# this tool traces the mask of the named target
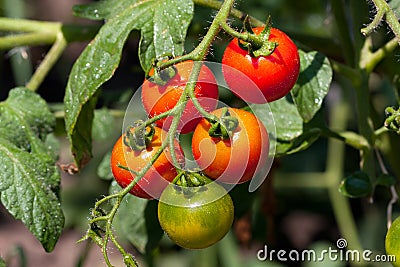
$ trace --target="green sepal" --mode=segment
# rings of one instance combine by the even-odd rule
[[[210,136],[211,137],[215,137],[225,139],[229,139],[238,126],[239,124],[238,119],[230,114],[228,108],[223,108],[223,110],[221,116],[218,120],[214,122],[210,122],[211,126],[208,132]]]
[[[159,58],[157,58],[152,60],[151,66],[152,66],[146,74],[146,79],[158,85],[163,86],[167,84],[169,80],[173,78],[177,73],[177,70],[175,66],[173,66],[162,69],[159,67],[159,63],[167,61],[175,57],[171,54],[166,54]],[[150,70],[154,70],[154,74],[153,75],[149,75]]]
[[[203,174],[203,173],[195,171],[184,170],[180,170],[177,176],[176,176],[173,181],[173,185],[174,184],[178,186],[174,187],[178,192],[178,193],[182,193],[188,198],[192,197],[195,193],[199,192],[206,189],[204,186],[205,185],[211,182],[212,181]]]
[[[156,69],[154,75],[148,78],[149,81],[158,85],[163,86],[167,84],[177,73],[177,70],[175,66],[174,66],[161,70]]]
[[[145,126],[143,121],[139,121],[135,123],[135,126],[129,126],[125,132],[125,134],[123,138],[123,143],[130,148],[135,151],[140,151],[146,148],[151,142],[155,133],[155,131],[154,126],[150,125],[149,126]]]
[[[248,34],[248,40],[242,40],[238,39],[238,43],[239,47],[243,49],[248,51],[251,57],[267,56],[271,55],[275,50],[279,43],[269,41],[270,33],[272,26],[272,20],[270,16],[267,17],[266,25],[260,34],[255,34],[250,23],[248,16],[245,17],[243,28],[244,28],[244,32]]]
[[[395,132],[400,135],[400,110],[393,107],[387,107],[385,110],[386,119],[384,123],[384,126],[390,130],[394,131]]]
[[[243,22],[243,27],[245,31],[249,33],[254,34],[250,20],[250,18],[247,14]]]

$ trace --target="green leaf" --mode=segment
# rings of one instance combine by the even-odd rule
[[[286,98],[282,98],[278,100],[270,103],[269,104],[275,121],[276,129],[276,135],[277,139],[284,141],[289,141],[301,135],[303,131],[303,120],[294,104],[289,102]]]
[[[140,61],[144,70],[148,71],[153,59],[167,55],[180,56],[183,52],[183,47],[187,30],[192,18],[194,9],[194,5],[192,0],[116,0],[99,1],[90,4],[74,6],[73,11],[76,16],[97,20],[102,19],[106,19],[108,24],[109,22],[116,19],[125,23],[131,30],[136,29],[141,31],[141,35],[139,54]]]
[[[300,50],[299,52],[300,58],[300,73],[296,84],[291,91],[291,94],[299,112],[304,121],[307,122],[311,120],[321,107],[323,100],[327,94],[332,80],[332,69],[328,60],[323,54],[315,51],[307,53]]]
[[[341,182],[339,186],[339,192],[348,197],[356,198],[361,197],[367,196],[371,193],[373,188],[369,177],[366,173],[361,171],[358,171],[344,178]]]
[[[111,159],[111,151],[109,151],[109,152],[105,154],[97,169],[97,175],[101,178],[105,180],[110,180],[114,177],[113,176],[110,163]]]
[[[47,149],[49,154],[54,160],[58,160],[60,152],[60,145],[59,141],[55,135],[54,133],[49,133],[51,134],[48,134],[44,143]]]
[[[276,148],[276,156],[282,156],[295,153],[308,148],[311,144],[317,140],[320,135],[322,122],[320,116],[316,116],[312,122],[308,123],[304,123],[303,119],[300,115],[296,107],[293,103],[289,102],[287,98],[283,98],[268,104],[272,112],[274,119],[276,130],[275,136],[271,140],[271,142],[275,142]],[[258,111],[257,113],[261,121],[265,122],[268,126],[271,115],[267,112]],[[254,109],[262,109],[262,105],[255,105]]]
[[[103,109],[97,110],[94,111],[93,129],[92,130],[93,135],[93,139],[99,141],[105,140],[111,136],[115,131],[115,120],[108,109],[104,108]]]
[[[181,55],[187,30],[193,14],[193,2],[189,0],[182,1],[174,0],[110,0],[75,8],[75,13],[86,17],[106,19],[106,23],[102,26],[97,35],[82,53],[72,68],[67,86],[64,100],[65,108],[65,120],[67,133],[71,144],[71,148],[77,167],[81,168],[91,157],[91,127],[93,119],[93,110],[96,102],[95,95],[101,85],[111,78],[119,64],[123,47],[131,31],[135,29],[141,30],[141,36],[139,56],[142,67],[145,71],[149,70],[153,59],[169,54],[177,56]]]
[[[163,231],[158,223],[157,212],[158,202],[155,200],[148,200],[136,197],[132,195],[127,195],[119,208],[115,218],[114,225],[118,233],[130,242],[142,253],[151,252],[158,244],[163,235]],[[110,189],[111,192],[115,192],[121,189],[116,182],[113,182]]]
[[[0,160],[1,164],[0,179],[0,198],[2,203],[15,218],[21,220],[42,244],[46,251],[52,251],[61,233],[64,223],[64,218],[59,199],[60,174],[55,164],[54,146],[56,146],[53,139],[51,147],[48,137],[55,124],[55,120],[46,103],[39,95],[24,88],[14,88],[10,93],[6,101],[0,103]]]
[[[311,146],[320,136],[321,130],[318,128],[311,128],[304,132],[303,134],[289,142],[285,141],[278,140],[276,147],[276,154],[274,154],[278,157],[293,154],[304,150]]]
[[[6,267],[6,264],[3,258],[0,257],[0,267]]]

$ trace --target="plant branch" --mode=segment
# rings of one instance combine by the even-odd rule
[[[22,19],[10,18],[0,17],[0,31],[21,32],[45,32],[43,31],[52,32],[57,32],[60,27],[61,24],[58,22],[49,22],[32,20],[26,19]]]
[[[368,144],[368,145],[364,150],[360,150],[360,154],[361,158],[360,165],[361,170],[365,171],[371,179],[371,182],[374,183],[376,179],[375,166],[375,160],[373,155],[372,150],[374,146],[374,133],[372,125],[370,119],[370,94],[368,89],[369,75],[364,71],[361,72],[362,76],[361,83],[357,84],[353,84],[356,90],[356,106],[357,110],[358,130],[359,134],[364,137]]]
[[[347,65],[331,59],[330,61],[332,68],[335,72],[339,73],[350,80],[353,83],[360,83],[361,79],[361,76],[359,72],[355,69]]]
[[[55,42],[35,72],[26,86],[29,90],[36,91],[56,62],[62,54],[67,46],[67,41],[61,31],[59,33]]]
[[[337,132],[332,130],[328,128],[323,128],[322,131],[322,135],[326,137],[334,138],[338,140],[342,141],[346,144],[358,150],[362,150],[367,148],[369,147],[368,143],[363,136],[360,135],[354,132],[350,131]]]
[[[45,22],[32,20],[8,18],[0,18],[0,31],[10,32],[15,34],[8,35],[0,38],[0,49],[9,49],[20,46],[27,46],[49,44],[53,44],[51,48],[25,87],[33,91],[36,91],[58,59],[64,51],[69,41],[80,40],[92,37],[94,30],[97,26],[93,27],[89,26],[64,25],[58,22]],[[80,37],[76,37],[77,33],[79,33]]]
[[[36,32],[32,33],[27,33],[14,35],[10,35],[2,37],[0,37],[0,50],[6,50],[11,49],[16,47],[25,46],[46,45],[54,43],[57,37],[53,33],[49,32]]]
[[[371,73],[375,68],[382,60],[393,52],[398,45],[398,39],[394,38],[385,44],[385,45],[374,52],[371,52],[372,42],[370,38],[367,38],[363,47],[360,62],[360,68],[365,69],[367,73]]]
[[[206,7],[218,10],[220,10],[223,3],[224,2],[213,0],[194,0],[194,3],[197,5]],[[243,20],[247,15],[247,14],[237,9],[233,8],[231,8],[230,15],[240,20]],[[253,17],[249,16],[250,21],[252,25],[256,27],[264,25],[264,22],[261,21]]]
[[[383,134],[389,132],[389,129],[387,127],[383,126],[382,127],[377,129],[374,131],[374,135],[375,139],[377,138]]]
[[[382,20],[385,20],[395,35],[398,43],[400,44],[400,24],[394,12],[385,0],[372,0],[377,10],[377,13],[374,18],[372,22],[368,25],[365,28],[361,29],[361,33],[367,36],[368,35],[372,33],[380,24]]]
[[[235,0],[227,0],[221,3],[219,11],[215,17],[208,30],[206,34],[196,48],[189,53],[179,57],[166,61],[161,61],[157,64],[160,69],[164,69],[168,67],[187,60],[200,61],[204,59],[208,52],[211,45],[215,38],[218,34],[220,30],[222,25],[226,23],[226,21],[231,13],[232,6]],[[204,4],[218,2],[216,1],[196,1]]]
[[[343,174],[344,165],[344,148],[343,143],[339,143],[335,140],[329,138],[326,173],[327,177],[330,181],[328,191],[334,213],[339,229],[343,236],[348,242],[348,249],[362,251],[362,247],[359,238],[355,221],[351,211],[349,200],[338,192],[338,185]],[[344,129],[347,124],[347,115],[349,111],[348,106],[341,102],[338,106],[332,109],[331,124],[340,129]],[[363,262],[351,262],[351,265],[363,265]]]

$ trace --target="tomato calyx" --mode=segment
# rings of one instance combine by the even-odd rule
[[[146,75],[146,79],[155,84],[162,86],[166,85],[169,81],[171,79],[177,74],[177,70],[175,66],[171,66],[166,68],[161,68],[157,66],[160,61],[163,62],[167,61],[173,58],[173,56],[171,55],[167,55],[162,59],[154,59],[152,63],[152,67],[148,72]]]
[[[385,110],[386,119],[384,124],[386,128],[395,132],[400,135],[400,108],[397,109],[397,110],[393,107],[387,107]]]
[[[250,23],[250,20],[248,16],[244,20],[244,27],[245,31],[248,35],[248,41],[238,39],[238,43],[240,48],[247,50],[250,56],[255,58],[262,56],[268,56],[272,54],[275,50],[279,43],[269,41],[270,33],[272,26],[271,16],[267,17],[266,25],[260,34],[255,34]]]
[[[211,182],[211,180],[205,176],[205,175],[200,172],[185,170],[181,170],[175,178],[172,183],[178,186],[174,187],[179,193],[183,193],[185,197],[189,198],[193,196],[195,193],[203,191],[207,189],[207,188],[203,186]]]
[[[135,151],[140,151],[146,148],[151,142],[155,133],[155,131],[154,126],[150,125],[146,126],[144,122],[140,120],[133,125],[135,126],[129,126],[125,132],[125,134],[123,138],[123,143],[131,149]]]
[[[208,132],[211,138],[212,137],[221,138],[226,140],[230,138],[237,127],[238,127],[239,123],[238,119],[230,114],[228,108],[224,107],[222,111],[221,117],[214,121],[210,121],[211,126]]]

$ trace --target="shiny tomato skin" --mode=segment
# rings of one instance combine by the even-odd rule
[[[118,184],[123,188],[127,186],[135,179],[135,175],[129,171],[118,166],[120,165],[126,167],[134,171],[138,172],[147,165],[154,154],[155,154],[162,144],[162,140],[165,138],[166,134],[161,128],[155,127],[155,133],[150,144],[146,149],[139,151],[135,151],[124,144],[122,136],[117,140],[113,148],[111,158],[111,167],[113,175]],[[177,175],[177,171],[171,161],[168,149],[163,151],[153,165],[132,189],[130,193],[141,198],[151,199],[159,197],[164,189]],[[182,156],[179,144],[177,142],[175,146],[177,148],[176,152],[178,157],[180,160]]]
[[[210,137],[208,132],[211,126],[210,122],[204,119],[199,124],[194,131],[192,139],[192,150],[194,158],[200,168],[207,176],[220,182],[232,184],[243,183],[250,180],[263,166],[268,156],[269,148],[269,139],[267,131],[265,127],[259,119],[253,114],[247,111],[233,108],[228,108],[230,114],[238,119],[239,123],[230,139],[224,140],[220,138]],[[223,109],[217,109],[211,113],[220,118]]]
[[[161,226],[171,240],[183,248],[192,249],[202,249],[211,246],[223,238],[230,229],[234,218],[234,209],[231,197],[221,185],[214,182],[205,186],[206,190],[200,190],[190,196],[185,196],[181,191],[177,190],[175,185],[171,184],[165,189],[160,198],[158,206],[158,218]]]
[[[145,109],[150,118],[172,109],[178,102],[184,90],[189,78],[193,65],[193,61],[186,61],[176,64],[175,67],[177,72],[174,77],[169,80],[166,85],[159,85],[147,79],[144,82],[142,86],[142,102]],[[195,95],[199,102],[205,110],[210,111],[214,110],[217,104],[218,94],[218,85],[212,72],[208,67],[203,64],[195,88]],[[189,100],[185,108],[177,131],[184,134],[187,133],[192,132],[202,117],[193,104],[193,102]],[[171,124],[173,117],[169,115],[168,117],[157,121],[156,125],[166,130],[168,130]]]
[[[248,102],[259,104],[274,101],[283,97],[293,88],[298,78],[300,67],[300,60],[298,50],[293,41],[283,32],[275,28],[271,28],[269,40],[278,44],[273,53],[268,56],[251,57],[247,50],[242,49],[239,45],[237,38],[233,39],[228,45],[224,52],[222,60],[222,65],[223,74],[228,86],[232,92],[244,100]],[[253,28],[254,33],[259,34],[263,29],[263,27]],[[233,68],[243,73],[247,78],[230,69]],[[248,78],[256,84],[249,83]],[[261,95],[258,90],[261,90]]]

